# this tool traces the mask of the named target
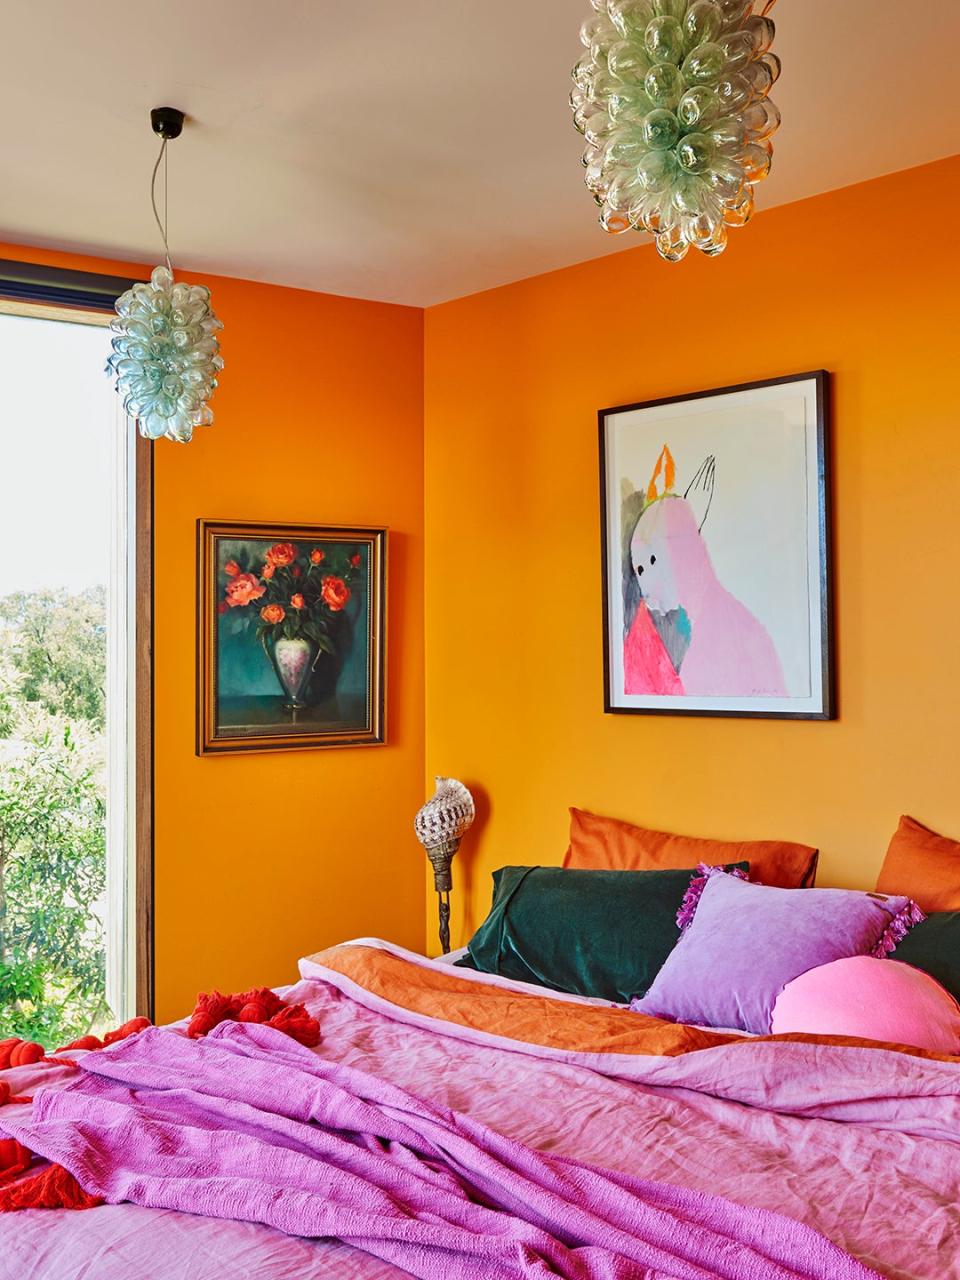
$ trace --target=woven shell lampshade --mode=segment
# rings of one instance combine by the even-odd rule
[[[437,776],[434,794],[418,812],[414,824],[417,837],[425,849],[433,868],[435,888],[439,896],[440,938],[443,953],[449,952],[450,936],[449,924],[450,916],[449,894],[452,888],[451,864],[462,837],[472,824],[475,817],[475,807],[472,795],[466,786],[456,779]]]
[[[418,812],[415,819],[415,829],[418,839],[427,850],[452,846],[448,852],[454,852],[462,837],[472,824],[475,817],[475,808],[472,794],[460,781],[451,778],[435,777],[436,788],[434,795]]]

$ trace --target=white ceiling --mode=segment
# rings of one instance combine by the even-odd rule
[[[183,108],[193,121],[170,150],[170,231],[174,265],[367,298],[426,305],[634,245],[638,237],[609,238],[599,230],[578,162],[580,140],[571,126],[566,99],[587,0],[169,0],[152,4],[99,0],[10,0],[4,9],[0,175],[0,239],[68,248],[136,261],[159,259],[158,239],[149,210],[148,181],[155,154],[148,109],[165,103]],[[781,0],[775,13],[784,74],[774,95],[784,114],[772,175],[762,190],[762,205],[782,203],[960,152],[955,53],[960,35],[960,5],[950,0]],[[889,214],[892,235],[905,234],[915,223],[901,210]]]

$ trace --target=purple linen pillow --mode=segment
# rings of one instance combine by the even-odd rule
[[[770,1034],[775,1002],[786,985],[808,971],[837,960],[858,955],[886,956],[924,915],[908,897],[833,889],[783,889],[750,883],[715,868],[702,867],[677,918],[684,932],[645,996],[630,1005],[637,1012],[673,1021]]]

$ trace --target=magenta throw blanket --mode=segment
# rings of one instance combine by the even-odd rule
[[[3,1118],[3,1127],[31,1149],[71,1170],[85,1190],[106,1200],[267,1224],[293,1236],[338,1238],[425,1280],[526,1280],[550,1276],[587,1280],[874,1280],[877,1276],[817,1233],[791,1219],[677,1187],[636,1179],[531,1150],[456,1112],[441,1109],[362,1071],[328,1062],[267,1026],[225,1023],[200,1042],[157,1028],[83,1059],[76,1079],[64,1089],[38,1092],[32,1112]]]

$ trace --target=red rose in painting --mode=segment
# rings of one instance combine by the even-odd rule
[[[218,613],[222,615],[228,611],[229,606],[226,600],[221,600],[218,605]]]
[[[360,553],[354,553],[350,558],[350,562],[353,567],[359,567],[361,563],[361,557]]]
[[[301,610],[305,607],[304,596],[300,593],[296,593],[291,597],[290,604],[294,609]]]
[[[285,611],[281,605],[275,603],[264,606],[260,612],[260,616],[265,622],[276,625],[283,621],[285,616]]]
[[[276,567],[283,567],[292,564],[297,554],[295,546],[290,543],[277,543],[266,552],[266,562]]]
[[[302,570],[299,564],[293,564],[291,568],[291,573],[294,578],[298,578],[302,575]]]
[[[351,591],[342,578],[329,576],[323,579],[321,594],[323,600],[332,611],[338,611],[342,610],[351,597]]]
[[[313,565],[319,565],[325,558],[325,553],[316,547],[310,554],[310,560]]]
[[[232,608],[246,606],[264,595],[266,589],[259,581],[255,575],[248,573],[240,573],[227,584],[226,591],[226,603]]]
[[[240,567],[235,560],[228,560],[224,566],[224,571],[228,577],[234,578],[240,574]]]

